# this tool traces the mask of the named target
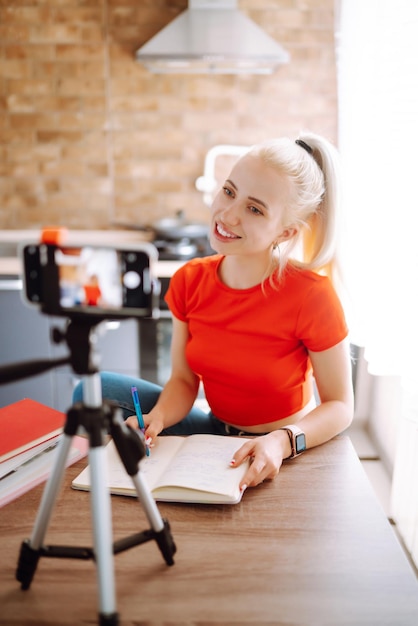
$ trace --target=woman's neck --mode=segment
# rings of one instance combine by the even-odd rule
[[[231,255],[227,255],[222,261],[219,270],[219,276],[222,282],[227,286],[233,289],[248,289],[262,283],[268,276],[271,272],[271,256],[266,257]]]

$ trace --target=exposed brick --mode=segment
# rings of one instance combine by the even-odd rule
[[[334,0],[240,0],[239,7],[289,51],[292,61],[272,76],[154,76],[134,60],[135,50],[187,7],[187,0],[27,0],[0,0],[0,207],[0,228],[37,228],[46,223],[61,223],[74,228],[112,228],[112,221],[147,223],[183,208],[191,219],[206,221],[209,213],[194,182],[202,173],[205,154],[213,145],[223,143],[248,145],[272,136],[297,134],[301,128],[309,128],[337,141],[337,101],[334,38]],[[229,165],[227,160],[218,163],[220,177]]]

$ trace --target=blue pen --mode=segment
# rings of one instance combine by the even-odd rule
[[[133,401],[138,422],[138,425],[140,429],[144,434],[145,431],[145,424],[144,424],[142,412],[139,400],[137,389],[136,387],[132,387],[131,390]],[[146,446],[146,455],[149,456],[150,452],[148,446]]]

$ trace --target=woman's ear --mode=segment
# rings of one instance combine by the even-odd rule
[[[278,237],[276,241],[278,245],[278,243],[289,240],[296,236],[299,230],[295,227],[289,227],[284,230]]]

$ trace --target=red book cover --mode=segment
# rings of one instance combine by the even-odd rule
[[[30,399],[24,399],[13,404],[0,408],[0,463],[31,448],[40,443],[49,439],[62,432],[66,418],[65,414],[35,401]]]

